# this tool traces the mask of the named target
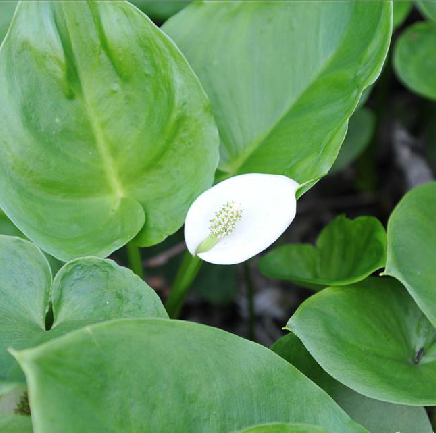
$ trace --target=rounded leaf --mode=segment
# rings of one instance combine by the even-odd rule
[[[19,5],[9,32],[0,50],[0,195],[0,205],[16,226],[43,249],[63,261],[89,255],[104,257],[134,238],[139,245],[153,245],[181,227],[190,203],[212,183],[217,162],[218,137],[208,100],[192,70],[174,43],[155,26],[142,12],[125,1],[73,2],[23,2]]]
[[[373,278],[348,286],[328,288],[312,296],[302,304],[288,322],[287,328],[296,334],[323,369],[336,379],[359,393],[376,399],[400,404],[417,405],[436,405],[436,330],[415,303],[404,287],[393,278]]]
[[[425,97],[432,99],[436,99],[436,60],[434,47],[436,46],[436,23],[430,22],[420,22],[412,25],[403,32],[397,41],[394,52],[394,64],[395,70],[400,80],[409,88],[413,91]]]
[[[296,210],[296,199],[295,194],[299,184],[285,176],[254,173],[231,177],[219,183],[203,193],[195,200],[188,212],[185,223],[185,238],[188,249],[194,256],[200,244],[214,232],[213,227],[214,223],[227,223],[226,216],[221,217],[217,214],[228,204],[237,206],[238,210],[242,211],[240,219],[234,222],[235,226],[229,234],[223,236],[209,251],[198,254],[201,259],[216,264],[233,264],[242,262],[264,250],[274,242],[286,229],[291,223],[295,216]]]
[[[89,324],[117,318],[168,317],[166,312],[155,291],[131,271],[121,267],[109,260],[94,258],[82,258],[66,264],[58,273],[53,283],[49,265],[43,253],[31,242],[18,238],[0,235],[0,382],[17,382],[23,379],[21,370],[8,352],[8,348],[19,349],[31,347],[60,335]],[[54,324],[46,331],[47,314],[50,303],[53,311]]]

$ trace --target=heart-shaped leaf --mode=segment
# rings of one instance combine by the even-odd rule
[[[14,237],[0,235],[0,381],[12,382],[23,380],[22,372],[12,356],[8,352],[8,348],[21,349],[30,347],[86,325],[115,318],[144,317],[168,317],[156,293],[131,271],[116,265],[113,261],[94,258],[78,259],[66,264],[59,272],[53,282],[48,262],[40,250],[33,243]],[[50,330],[46,331],[46,315],[51,303],[54,320]]]
[[[415,1],[416,4],[419,9],[424,16],[431,20],[436,21],[436,3],[433,1]]]
[[[173,42],[165,35],[139,10],[127,2],[72,1],[68,2],[23,2],[19,5],[9,32],[0,50],[0,205],[18,228],[43,249],[63,261],[86,255],[105,257],[134,237],[139,245],[157,244],[181,226],[189,206],[196,197],[212,183],[218,156],[218,137],[208,100],[192,70]]]
[[[330,172],[331,174],[339,171],[346,167],[356,159],[363,151],[370,142],[374,132],[375,126],[375,115],[370,109],[362,107],[354,113],[350,119],[346,136],[339,153]]]
[[[221,137],[220,169],[228,175],[251,172],[261,172],[287,175],[301,184],[325,175],[335,160],[346,131],[346,124],[360,98],[363,89],[373,82],[379,74],[388,49],[391,34],[392,2],[327,2],[263,1],[241,2],[195,2],[164,23],[163,30],[177,43],[199,77],[210,99]]]
[[[403,283],[416,302],[432,323],[436,326],[436,269],[435,265],[436,237],[436,181],[418,187],[409,192],[400,202],[391,214],[388,224],[388,255],[385,273],[394,277]]]
[[[262,273],[268,277],[292,281],[298,284],[312,288],[323,287],[330,285],[344,285],[362,280],[375,271],[386,264],[386,233],[380,222],[375,217],[361,217],[351,220],[341,214],[322,230],[316,242],[316,247],[309,244],[290,244],[277,247],[260,260],[259,267]]]
[[[296,424],[274,423],[269,424],[265,424],[251,427],[243,430],[238,433],[328,433],[325,429],[316,426],[305,424]]]
[[[292,332],[277,340],[271,348],[276,353],[288,361],[329,394],[348,414],[353,420],[359,423],[373,433],[390,433],[400,431],[404,433],[432,433],[432,427],[424,408],[393,404],[370,398],[356,392],[334,379],[324,371],[310,354],[301,342]]]
[[[323,369],[333,377],[354,390],[369,397],[394,403],[414,405],[436,405],[436,331],[405,289],[399,282],[390,278],[369,278],[364,281],[348,286],[328,288],[314,295],[302,304],[288,322],[287,328],[296,334]]]
[[[363,428],[354,423],[328,396],[295,368],[266,348],[218,329],[194,323],[161,319],[123,319],[90,326],[34,348],[14,353],[27,376],[35,433],[105,433],[109,431],[126,431],[212,433],[230,432],[262,423],[281,422],[296,422],[314,424],[333,432],[364,432]]]
[[[436,64],[434,50],[436,43],[436,23],[430,22],[420,22],[412,25],[405,30],[398,39],[394,51],[394,65],[396,73],[402,82],[413,91],[427,98],[436,99]]]
[[[0,431],[3,433],[33,433],[31,418],[28,416],[12,415],[0,414]]]

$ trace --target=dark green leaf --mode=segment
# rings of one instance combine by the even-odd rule
[[[134,5],[140,9],[152,19],[158,22],[162,22],[166,20],[170,17],[175,14],[188,5],[191,1],[184,1],[180,0],[176,1],[169,1],[163,0],[157,1],[142,0],[138,1],[131,1]]]
[[[394,1],[393,4],[393,25],[394,29],[399,26],[404,22],[411,10],[413,5],[412,1],[400,0],[402,1]]]
[[[375,271],[386,264],[386,233],[380,222],[375,217],[361,217],[351,220],[342,215],[339,216],[323,229],[318,238],[315,247],[309,244],[290,244],[277,247],[260,259],[259,268],[262,273],[268,277],[292,281],[298,284],[311,287],[315,286],[324,287],[330,285],[344,285],[362,280]]]

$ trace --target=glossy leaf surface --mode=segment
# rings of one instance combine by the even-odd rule
[[[156,319],[112,321],[82,329],[35,348],[15,353],[26,374],[35,433],[59,433],[124,431],[177,432],[230,432],[261,423],[276,422],[299,422],[323,426],[328,431],[364,432],[363,428],[352,422],[344,412],[320,389],[288,363],[266,348],[215,328],[190,322]]]
[[[391,214],[388,224],[388,258],[385,273],[396,278],[404,284],[421,309],[436,327],[436,269],[435,265],[436,237],[436,181],[419,187],[410,191],[400,202]]]
[[[43,249],[63,261],[89,255],[105,257],[134,237],[139,245],[157,244],[181,226],[190,203],[212,183],[217,161],[217,133],[208,100],[191,69],[175,45],[139,10],[127,2],[21,2],[9,33],[0,51],[0,152],[0,205],[16,226]]]
[[[392,278],[368,278],[368,279],[350,286],[332,287],[317,293],[302,304],[288,322],[287,328],[296,334],[323,369],[336,379],[356,391],[369,397],[394,403],[413,405],[436,405],[436,331],[403,286]]]
[[[354,420],[366,428],[372,433],[390,433],[399,431],[403,433],[432,433],[432,427],[424,408],[393,404],[370,398],[356,392],[337,381],[324,371],[310,354],[301,342],[292,332],[277,340],[271,348],[276,353],[288,361],[329,394],[348,414]]]
[[[48,262],[40,250],[33,243],[14,237],[0,235],[0,381],[22,381],[22,373],[12,356],[8,352],[8,348],[20,349],[27,348],[86,325],[115,318],[132,317],[168,317],[156,293],[132,272],[117,265],[112,261],[95,258],[78,259],[65,265],[57,275],[53,282]],[[45,330],[45,321],[50,301],[53,309],[54,322],[49,331]]]
[[[321,231],[315,246],[308,244],[290,244],[277,247],[260,259],[259,266],[261,272],[268,277],[292,281],[298,284],[312,286],[344,285],[362,280],[375,271],[386,264],[386,233],[380,222],[375,217],[361,217],[351,220],[341,214]]]
[[[397,75],[404,84],[413,91],[425,97],[432,99],[436,99],[436,57],[434,48],[436,45],[436,23],[430,22],[423,22],[413,24],[402,33],[395,46],[394,55],[394,65]]]
[[[388,48],[391,32],[392,2],[258,2],[203,2],[193,3],[165,23],[163,29],[178,45],[199,77],[210,99],[221,137],[220,169],[230,175],[251,172],[261,172],[287,175],[301,184],[318,178],[327,172],[335,160],[346,131],[346,124],[364,89],[375,80],[379,73]]]

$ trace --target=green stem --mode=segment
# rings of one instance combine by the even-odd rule
[[[142,279],[144,279],[144,274],[141,257],[140,250],[138,246],[136,245],[131,241],[126,244],[128,260],[130,269]]]
[[[249,263],[247,260],[244,264],[244,269],[246,285],[247,295],[248,317],[248,338],[253,341],[255,341],[255,319],[254,296],[254,289]]]
[[[185,298],[187,293],[199,271],[202,263],[201,259],[197,256],[193,256],[186,250],[182,262],[177,272],[170,294],[166,301],[165,306],[169,316],[174,319],[178,317]]]

